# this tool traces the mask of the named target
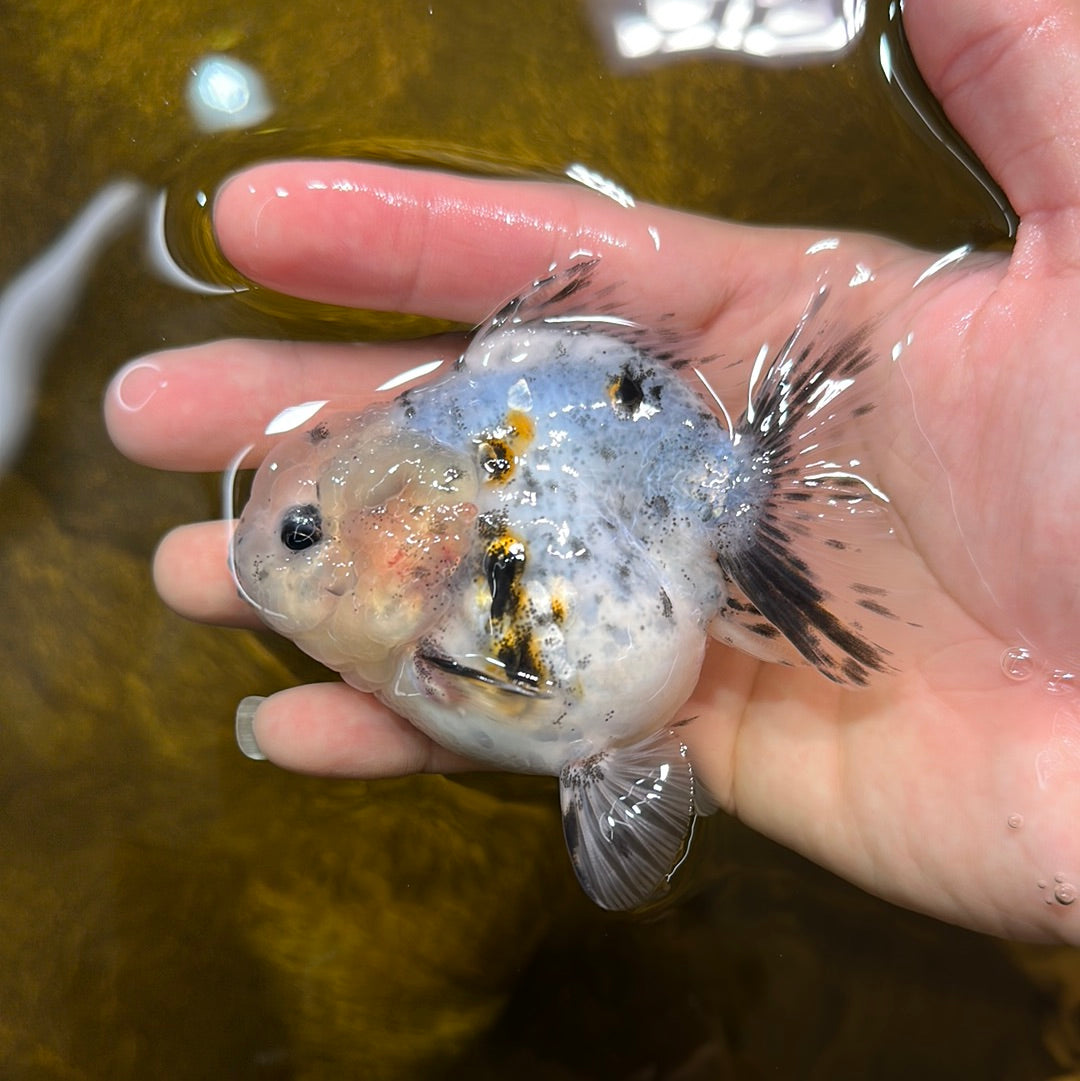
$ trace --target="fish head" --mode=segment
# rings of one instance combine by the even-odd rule
[[[439,616],[447,594],[447,583],[472,543],[478,477],[474,461],[427,436],[406,430],[386,407],[374,406],[360,412],[333,414],[280,442],[259,468],[233,538],[232,562],[238,588],[267,624],[362,689],[378,689],[390,676],[396,651],[419,636]]]

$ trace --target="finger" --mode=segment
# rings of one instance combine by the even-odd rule
[[[115,375],[105,396],[105,416],[110,435],[119,450],[134,460],[160,468],[200,471],[224,468],[243,447],[253,446],[250,460],[259,460],[267,447],[266,424],[286,406],[314,400],[348,399],[360,406],[381,396],[377,389],[392,378],[428,361],[453,359],[461,352],[462,338],[448,335],[419,342],[393,345],[312,344],[233,340],[159,353],[134,360]]]
[[[253,608],[241,598],[229,565],[229,554],[234,522],[217,521],[181,526],[167,534],[160,543],[154,557],[153,571],[155,586],[163,601],[178,614],[192,620],[228,626],[256,628],[263,626]]]
[[[478,765],[441,747],[374,698],[338,682],[290,688],[266,698],[259,705],[251,724],[252,735],[262,755],[283,768],[310,774],[371,779],[404,776],[422,772],[448,773],[479,769]]]
[[[1080,17],[1075,4],[1060,0],[1028,0],[1024,2],[988,3],[983,0],[955,0],[945,5],[936,0],[908,0],[904,7],[905,27],[921,72],[959,130],[1005,190],[1022,219],[1080,206],[1080,160],[1075,152],[1080,133]],[[1073,255],[1080,251],[1080,242],[1069,245]],[[1068,229],[1070,241],[1077,231]]]
[[[602,256],[609,280],[648,280],[651,310],[639,313],[644,318],[673,310],[699,319],[734,304],[766,304],[787,290],[810,234],[773,232],[729,225],[647,205],[627,207],[575,185],[468,178],[437,172],[357,162],[310,160],[259,165],[228,180],[215,201],[215,226],[223,252],[243,274],[282,291],[334,303],[477,322],[532,279],[583,254]]]

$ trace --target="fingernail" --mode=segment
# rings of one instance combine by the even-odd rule
[[[159,390],[167,386],[167,380],[158,366],[148,361],[134,361],[119,373],[115,382],[115,397],[121,407],[130,412],[136,412],[142,409]]]
[[[241,752],[250,759],[257,761],[266,760],[266,755],[262,753],[256,740],[253,729],[254,719],[259,705],[265,700],[265,696],[247,696],[241,700],[236,709],[235,730],[237,744]]]

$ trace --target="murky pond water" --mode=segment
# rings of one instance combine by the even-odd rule
[[[148,563],[158,536],[174,524],[217,514],[217,479],[159,474],[124,462],[106,441],[99,399],[111,372],[136,353],[225,334],[343,337],[422,330],[415,322],[303,305],[258,289],[239,296],[196,293],[149,273],[141,236],[128,231],[93,268],[85,297],[51,344],[32,430],[0,488],[8,526],[0,535],[0,1074],[21,1078],[567,1078],[1046,1077],[1080,1060],[1074,1002],[1080,966],[1068,951],[1016,951],[879,903],[731,822],[710,822],[687,900],[648,921],[605,917],[579,896],[566,862],[550,783],[490,778],[468,785],[431,777],[369,785],[298,778],[245,760],[235,748],[231,718],[238,698],[308,679],[317,670],[282,641],[188,625],[162,608],[152,590]],[[110,4],[99,0],[22,0],[0,12],[4,159],[0,167],[0,280],[12,279],[107,182],[126,176],[168,193],[164,225],[179,266],[203,278],[229,275],[211,250],[203,194],[240,164],[279,154],[346,154],[459,166],[470,171],[560,175],[579,162],[649,200],[741,220],[873,229],[934,247],[1005,242],[1010,224],[1001,200],[956,147],[946,148],[884,4],[874,3],[856,49],[832,63],[781,69],[701,56],[635,72],[610,69],[583,6],[573,2],[263,3]],[[190,68],[205,53],[231,53],[261,71],[276,107],[265,131],[199,133],[184,101]],[[891,80],[882,73],[882,34],[892,57]]]

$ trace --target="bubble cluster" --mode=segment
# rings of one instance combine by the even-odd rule
[[[1080,895],[1080,892],[1075,884],[1067,880],[1067,876],[1062,872],[1054,874],[1053,881],[1054,885],[1052,893],[1044,897],[1044,904],[1051,905],[1055,903],[1064,906],[1069,906],[1075,903]],[[1046,890],[1048,885],[1046,879],[1038,879],[1037,884],[1039,891]]]
[[[1043,682],[1044,689],[1050,694],[1063,695],[1077,689],[1077,674],[1062,668],[1052,668],[1044,662],[1040,663],[1028,647],[1017,645],[1004,650],[999,661],[1003,674],[1012,681],[1020,682],[1028,680],[1038,674]]]

